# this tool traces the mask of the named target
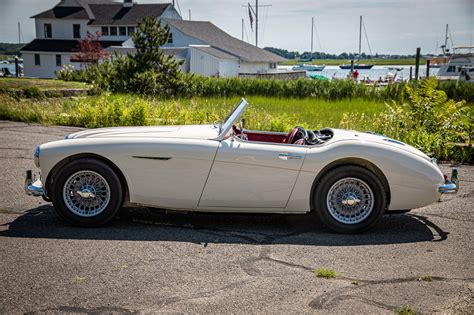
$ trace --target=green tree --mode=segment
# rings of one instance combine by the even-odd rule
[[[182,81],[181,74],[179,67],[182,62],[177,62],[173,56],[166,55],[160,47],[167,44],[170,34],[168,25],[162,27],[161,22],[154,17],[150,16],[141,19],[138,24],[137,30],[133,33],[132,38],[137,52],[133,55],[129,54],[124,58],[117,58],[115,63],[117,67],[116,73],[122,80],[118,81],[116,90],[125,91],[132,91],[141,94],[167,96],[175,94],[180,87]]]

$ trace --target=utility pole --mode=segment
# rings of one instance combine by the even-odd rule
[[[242,18],[241,26],[242,32],[242,36],[241,34],[242,37],[242,41],[244,41],[244,18]]]
[[[359,39],[359,53],[358,58],[360,61],[361,55],[361,42],[362,26],[362,16],[360,16],[360,24]]]
[[[189,15],[189,19],[191,22],[191,9],[188,10]]]
[[[248,2],[248,5],[242,7],[248,7],[254,15],[255,17],[255,46],[259,47],[258,46],[258,34],[259,16],[259,7],[271,7],[271,5],[260,5],[258,4],[258,0],[255,0],[255,8],[253,8]]]
[[[256,29],[255,27],[256,31],[255,33],[256,37],[255,44],[258,48],[258,20],[259,22],[258,15],[258,8],[259,8],[258,4],[258,0],[256,0],[255,3],[255,8],[256,14],[255,12],[256,18]]]
[[[21,35],[20,35],[21,33],[20,22],[18,22],[18,43],[21,44]]]
[[[311,34],[311,45],[310,58],[312,61],[313,51],[313,39],[314,23],[314,17],[312,17],[312,21]]]

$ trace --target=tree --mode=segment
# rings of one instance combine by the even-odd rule
[[[181,73],[179,67],[182,63],[175,60],[174,56],[166,55],[160,47],[167,44],[170,34],[168,25],[163,27],[159,21],[153,16],[142,18],[139,22],[137,28],[132,37],[136,50],[135,54],[129,54],[123,58],[115,58],[114,63],[116,67],[115,73],[121,79],[115,83],[121,85],[116,89],[126,91],[133,91],[142,94],[167,96],[175,93],[179,88],[182,82],[181,77]]]
[[[85,38],[80,40],[77,49],[77,53],[72,56],[72,60],[77,61],[84,65],[97,64],[100,60],[109,56],[110,54],[101,47],[100,40],[100,35],[99,31],[94,34],[88,32]]]

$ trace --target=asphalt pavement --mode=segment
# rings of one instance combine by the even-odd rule
[[[182,313],[385,313],[390,314],[404,306],[420,313],[474,313],[474,241],[474,166],[460,167],[461,188],[458,194],[443,197],[443,201],[405,214],[385,216],[372,231],[360,235],[335,235],[309,215],[191,214],[170,213],[144,208],[124,210],[111,224],[100,228],[81,228],[69,226],[59,219],[51,205],[40,198],[28,197],[23,192],[24,170],[34,167],[32,156],[35,145],[59,139],[79,129],[0,121],[0,313],[59,314],[63,313],[132,314],[163,312]],[[319,278],[314,271],[318,268],[334,269],[338,274],[336,278]],[[449,172],[449,165],[442,165],[442,171]]]

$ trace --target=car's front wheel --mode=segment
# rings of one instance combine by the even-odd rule
[[[386,206],[386,194],[383,185],[378,177],[370,171],[362,167],[358,166],[349,165],[336,168],[324,174],[318,183],[313,197],[317,212],[324,224],[334,231],[341,233],[358,233],[366,231],[372,227],[382,215]]]
[[[123,201],[123,189],[117,174],[106,164],[101,161],[93,159],[79,159],[73,161],[68,164],[56,175],[53,193],[53,204],[58,214],[67,221],[75,225],[91,227],[102,225],[106,223],[113,218],[120,208]]]

